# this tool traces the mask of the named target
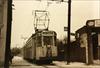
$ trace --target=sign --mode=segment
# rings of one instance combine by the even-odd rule
[[[75,33],[70,33],[70,35],[75,36]]]
[[[64,31],[68,31],[68,27],[64,27]],[[70,33],[70,35],[75,36],[75,33]]]
[[[68,27],[64,27],[64,31],[68,31]]]
[[[95,20],[95,27],[100,27],[100,19],[96,19],[98,20]]]

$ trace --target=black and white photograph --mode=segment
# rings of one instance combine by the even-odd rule
[[[0,0],[0,68],[100,68],[100,0]]]

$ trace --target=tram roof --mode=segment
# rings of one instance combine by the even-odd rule
[[[86,33],[90,30],[93,32],[97,32],[98,33],[99,32],[100,34],[100,27],[92,27],[84,26],[80,28],[74,33],[80,33],[78,34]]]
[[[27,46],[25,46],[28,41],[34,36],[39,33],[46,32],[53,32],[57,33],[55,31],[49,30],[41,30],[43,31],[38,31],[31,35],[26,42],[24,46],[25,47]]]
[[[42,31],[38,31],[31,35],[33,36],[39,33],[46,32],[53,32],[57,33],[55,31],[49,30],[40,30]]]
[[[81,33],[86,32],[87,26],[84,26],[80,28],[75,32],[77,33]]]

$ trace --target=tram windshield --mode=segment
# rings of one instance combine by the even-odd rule
[[[41,42],[42,44],[41,40],[41,36],[38,36],[37,39],[37,46],[41,46]]]
[[[51,36],[44,36],[43,39],[44,45],[53,45],[53,37]]]

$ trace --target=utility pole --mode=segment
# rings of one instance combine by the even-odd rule
[[[67,43],[66,47],[67,51],[67,64],[71,63],[70,62],[70,45],[71,47],[70,40],[70,36],[71,28],[70,30],[71,26],[71,0],[68,0],[68,31],[67,35],[68,35]]]
[[[11,29],[12,17],[12,0],[7,0],[7,26],[6,37],[6,41],[5,54],[5,59],[4,68],[9,68],[9,59],[11,50],[10,49],[11,37]]]

